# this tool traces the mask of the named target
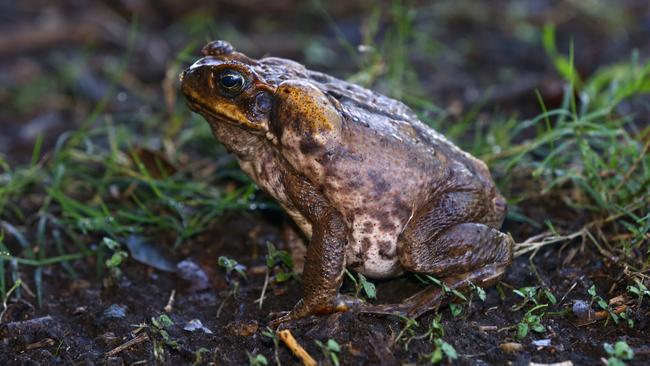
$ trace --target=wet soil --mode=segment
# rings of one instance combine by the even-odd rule
[[[193,277],[183,271],[172,273],[159,271],[133,261],[129,262],[120,281],[108,288],[92,274],[76,280],[53,268],[43,277],[47,284],[43,307],[39,309],[28,296],[23,300],[11,303],[0,330],[3,340],[0,346],[0,355],[12,364],[131,364],[141,361],[153,362],[155,345],[161,348],[163,364],[187,364],[195,362],[200,349],[203,363],[242,365],[248,363],[247,353],[264,355],[271,361],[274,356],[274,342],[262,334],[271,314],[290,309],[300,297],[299,283],[271,284],[261,310],[255,302],[260,296],[264,281],[264,257],[251,257],[255,245],[262,252],[261,240],[273,239],[280,242],[277,229],[261,220],[237,215],[228,219],[203,240],[194,242],[184,263],[194,263]],[[604,357],[603,343],[624,340],[635,350],[636,356],[631,364],[642,365],[650,362],[650,354],[647,304],[630,313],[636,327],[577,317],[573,309],[574,303],[592,301],[586,290],[595,283],[609,299],[625,293],[622,271],[578,243],[540,251],[533,261],[538,277],[534,273],[527,258],[520,258],[514,262],[500,286],[505,295],[503,300],[495,288],[488,290],[484,303],[475,296],[459,315],[453,316],[448,309],[441,309],[444,339],[458,351],[460,365],[502,364],[527,365],[531,362],[546,363],[571,361],[576,365],[595,365]],[[396,342],[406,323],[398,318],[365,315],[353,312],[307,318],[287,325],[297,340],[320,362],[327,363],[315,341],[333,338],[341,345],[340,360],[343,365],[375,365],[424,364],[433,347],[427,338],[417,338],[426,332],[435,315],[429,313],[418,320],[419,325]],[[542,334],[532,333],[519,340],[512,326],[520,321],[524,311],[511,309],[523,301],[510,290],[541,282],[556,296],[558,303],[547,308],[542,323],[548,330]],[[248,267],[248,280],[242,283],[234,299],[223,272],[211,270],[207,263],[214,263],[220,254],[236,259]],[[421,286],[414,278],[406,277],[377,283],[378,302],[394,302],[411,294]],[[175,346],[170,346],[151,324],[151,318],[167,314],[174,324],[166,328]],[[300,364],[287,348],[280,346],[278,354],[281,364]],[[210,333],[183,330],[196,318]],[[502,352],[503,343],[518,343],[523,348],[513,353]],[[139,342],[118,352],[119,347],[135,339]],[[355,290],[348,281],[342,290],[349,293]],[[172,291],[175,295],[171,307],[167,308]],[[262,233],[260,237],[251,237],[250,232]],[[545,342],[543,346],[535,346],[534,341]],[[219,238],[214,242],[206,238]]]

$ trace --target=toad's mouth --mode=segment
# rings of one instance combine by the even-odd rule
[[[264,133],[263,126],[258,125],[246,119],[236,118],[212,108],[199,100],[188,93],[184,93],[186,98],[186,103],[192,111],[201,115],[205,118],[208,123],[212,125],[217,124],[226,124],[240,129],[253,134],[260,134]]]
[[[187,102],[186,103],[190,109],[194,112],[199,114],[205,117],[208,122],[221,123],[227,123],[237,127],[244,128],[244,126],[238,121],[224,114],[208,108],[206,106],[190,96],[186,95]]]

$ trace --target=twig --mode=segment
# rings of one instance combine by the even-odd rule
[[[56,343],[54,339],[50,338],[44,338],[46,339],[33,343],[29,344],[25,346],[25,350],[32,350],[41,348],[46,347],[51,347],[55,345]]]
[[[563,302],[570,292],[576,287],[578,283],[576,282],[573,283],[573,284],[566,292],[563,296],[558,303],[558,305],[563,303]]]
[[[558,235],[547,231],[529,238],[524,241],[525,242],[515,244],[515,248],[514,257],[518,257],[530,252],[538,250],[544,246],[573,239],[584,235],[587,230],[587,226],[584,226],[583,228],[569,235]]]
[[[111,357],[116,355],[124,350],[129,348],[135,345],[143,342],[149,339],[148,335],[145,332],[137,337],[130,340],[121,345],[106,353],[106,357]]]
[[[172,290],[168,302],[164,308],[164,311],[167,313],[171,313],[173,309],[173,305],[175,300],[175,296],[176,290]]]
[[[262,309],[263,303],[268,285],[269,281],[269,273],[270,269],[267,266],[265,273],[265,278],[262,290],[259,299],[256,300],[256,302],[259,302],[259,309]]]
[[[301,360],[304,366],[315,366],[318,364],[316,362],[307,352],[295,339],[292,334],[290,330],[286,329],[278,332],[278,336],[283,342],[292,352],[296,356]]]
[[[231,290],[226,297],[227,298],[224,298],[217,310],[216,317],[217,318],[219,318],[221,312],[226,303],[233,295],[233,291]]]
[[[516,243],[514,247],[514,257],[516,258],[530,252],[533,252],[532,257],[540,249],[547,245],[570,240],[580,236],[588,237],[597,247],[601,254],[608,256],[608,254],[598,243],[591,233],[590,229],[612,222],[626,215],[626,212],[642,208],[646,203],[647,197],[640,197],[640,198],[622,208],[620,212],[614,213],[602,219],[594,220],[586,224],[579,230],[567,235],[558,235],[548,231],[533,236],[520,243]],[[644,155],[647,150],[647,148],[644,148]]]

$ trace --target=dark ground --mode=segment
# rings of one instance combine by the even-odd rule
[[[199,11],[201,2],[145,1],[90,2],[8,1],[0,4],[0,105],[0,151],[12,165],[29,162],[36,135],[44,133],[44,151],[51,149],[61,132],[77,128],[111,86],[98,70],[114,66],[125,53],[131,21],[137,19],[139,33],[129,62],[126,101],[111,100],[108,109],[118,123],[138,123],[152,108],[164,110],[162,82],[180,51],[195,41],[183,66],[190,62],[209,35],[228,39],[240,49],[256,57],[266,54],[292,58],[343,78],[358,70],[354,63],[336,61],[347,57],[337,35],[314,5],[296,1],[272,2],[254,1],[226,1]],[[171,257],[199,266],[188,271],[196,276],[188,282],[175,273],[157,270],[129,259],[117,284],[107,287],[106,276],[96,276],[94,258],[77,261],[72,264],[80,276],[72,279],[62,266],[45,266],[43,305],[27,294],[11,301],[0,325],[0,358],[7,364],[96,364],[125,365],[162,359],[167,364],[192,364],[200,352],[202,364],[248,365],[248,354],[262,354],[273,363],[274,342],[262,334],[271,313],[290,309],[300,296],[300,284],[271,285],[262,310],[254,303],[263,288],[265,242],[282,243],[277,210],[229,213],[213,223],[209,230],[186,241]],[[650,8],[645,1],[604,2],[601,10],[594,5],[592,13],[566,2],[536,1],[515,2],[494,1],[489,6],[466,2],[429,7],[421,4],[415,24],[435,24],[435,64],[417,53],[412,58],[423,92],[452,116],[465,114],[480,102],[483,121],[495,115],[532,116],[540,112],[533,91],[537,87],[550,105],[560,98],[561,84],[540,45],[527,34],[551,21],[558,25],[558,45],[574,39],[576,66],[586,76],[600,65],[627,58],[637,48],[641,60],[650,56]],[[603,344],[623,340],[635,350],[634,365],[650,364],[650,333],[648,300],[636,308],[628,297],[622,301],[631,307],[635,326],[578,318],[572,309],[577,300],[591,301],[587,291],[594,283],[607,300],[626,294],[625,269],[578,240],[539,251],[530,265],[527,256],[516,259],[503,281],[504,300],[494,288],[488,290],[485,303],[475,299],[455,318],[447,307],[441,310],[445,341],[454,346],[460,358],[453,364],[521,365],[570,361],[575,365],[597,365],[605,355]],[[334,338],[341,346],[340,358],[343,365],[378,365],[423,364],[433,348],[428,339],[413,339],[405,346],[409,333],[394,342],[406,324],[400,319],[346,313],[302,320],[289,326],[297,340],[320,362],[328,362],[314,341]],[[559,301],[544,311],[545,334],[530,333],[520,341],[511,327],[520,321],[524,312],[511,309],[522,301],[510,290],[528,286],[547,287]],[[359,27],[373,11],[366,2],[336,1],[326,8],[342,35],[353,45],[363,42]],[[56,86],[45,83],[37,101],[16,101],[15,91],[67,66],[78,80],[61,93],[47,93]],[[566,216],[561,205],[541,200],[524,202],[524,212],[536,220],[550,219],[568,229],[578,229],[584,220]],[[226,275],[215,264],[222,254],[247,266],[249,279],[242,284],[236,299],[230,298]],[[411,277],[377,282],[379,302],[395,302],[418,289],[417,281]],[[162,314],[173,290],[176,298],[168,314],[175,324],[168,328],[170,339],[178,343],[176,348],[165,344],[163,336],[151,326],[141,326]],[[531,226],[508,219],[504,227],[519,242],[538,232]],[[279,345],[278,354],[282,365],[299,364],[286,347]],[[184,325],[195,318],[214,333],[184,331]],[[413,335],[425,333],[435,314],[421,317]],[[505,354],[499,346],[507,342],[521,343],[523,350]],[[140,341],[118,353],[110,351],[132,339]],[[535,346],[531,341],[550,339],[550,346]],[[377,87],[387,93],[392,86],[379,82]],[[342,291],[354,291],[349,282]],[[206,26],[205,18],[217,20]]]

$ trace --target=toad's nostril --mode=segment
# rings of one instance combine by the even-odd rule
[[[186,70],[180,73],[179,76],[180,90],[186,95],[191,94],[199,85],[196,79],[196,72],[190,69],[186,69]]]

